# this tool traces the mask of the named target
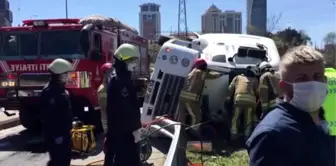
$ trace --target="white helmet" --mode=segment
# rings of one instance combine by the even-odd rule
[[[116,51],[115,50],[114,56],[120,60],[123,61],[131,61],[139,58],[140,56],[139,48],[138,47],[131,44],[125,43],[121,45],[120,45]]]
[[[262,70],[266,68],[272,68],[272,65],[268,62],[264,61],[259,64],[259,69]]]
[[[73,69],[73,65],[68,61],[60,58],[57,59],[55,59],[52,63],[48,65],[48,70],[55,74],[61,74],[75,70]]]

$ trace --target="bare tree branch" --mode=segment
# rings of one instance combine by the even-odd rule
[[[279,26],[279,22],[282,17],[282,13],[278,13],[280,14],[273,15],[267,19],[267,28],[268,32],[272,32],[280,29]]]

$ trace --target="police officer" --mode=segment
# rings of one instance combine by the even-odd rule
[[[278,83],[271,65],[267,62],[263,62],[259,64],[259,68],[261,75],[259,81],[259,99],[261,103],[261,108],[262,116],[265,116],[269,110],[270,109],[274,107],[276,103],[276,99],[278,96]]]
[[[137,96],[135,87],[131,78],[132,72],[136,66],[136,63],[140,56],[139,48],[130,44],[123,44],[115,51],[114,56],[115,60],[113,66],[115,70],[109,77],[109,81],[107,87],[107,108],[106,108],[108,120],[108,131],[106,135],[105,146],[105,161],[104,166],[141,166],[139,150],[137,143],[140,139],[140,128],[142,127],[139,107],[137,103]]]
[[[98,91],[98,102],[100,107],[101,115],[101,119],[104,132],[107,133],[107,123],[106,106],[107,100],[106,87],[108,79],[108,77],[112,67],[112,64],[110,63],[106,63],[102,65],[100,69],[100,73],[102,73],[103,79],[102,83],[99,87],[97,93]]]
[[[181,92],[179,102],[179,107],[177,115],[178,122],[179,121],[183,123],[186,123],[187,117],[188,114],[191,118],[191,122],[187,125],[193,125],[197,124],[201,122],[201,114],[200,110],[201,106],[200,101],[201,94],[203,90],[205,80],[208,79],[215,79],[219,77],[220,77],[220,73],[214,72],[208,72],[207,69],[207,64],[205,60],[201,59],[200,59],[195,62],[195,67],[188,75],[188,77]]]
[[[42,116],[45,139],[50,157],[48,164],[48,166],[69,166],[71,158],[71,137],[70,133],[72,126],[72,112],[69,94],[65,87],[66,82],[68,82],[69,76],[68,72],[73,71],[73,66],[69,61],[62,59],[55,59],[48,67],[48,71],[50,72],[51,78],[49,82],[43,89],[41,95],[42,112]]]
[[[229,86],[228,92],[228,96],[226,100],[226,108],[230,108],[229,104],[233,104],[233,116],[231,122],[231,140],[235,140],[239,137],[240,131],[240,117],[244,115],[244,121],[243,123],[245,140],[249,137],[251,133],[255,115],[255,110],[257,102],[257,96],[258,80],[256,76],[256,72],[252,67],[246,70],[245,74],[239,75],[235,77],[232,81]]]

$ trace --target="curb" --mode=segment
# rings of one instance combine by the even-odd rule
[[[21,124],[19,118],[20,117],[16,117],[14,118],[8,119],[0,122],[0,130],[8,129],[9,128],[20,125]]]

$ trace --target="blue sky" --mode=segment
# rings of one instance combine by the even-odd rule
[[[283,28],[289,26],[304,30],[319,46],[323,38],[327,32],[335,31],[336,27],[335,5],[332,4],[332,0],[268,0],[268,17],[282,13],[282,16],[279,24],[279,28]],[[143,0],[68,0],[69,12],[69,17],[83,17],[94,14],[100,14],[116,18],[138,29],[139,25],[139,4],[149,2],[157,3],[161,5],[162,31],[177,30],[177,26],[178,0],[150,0],[152,1]],[[12,10],[14,17],[14,25],[20,24],[22,19],[37,18],[60,18],[65,16],[64,0],[10,0]],[[188,27],[192,31],[199,31],[201,28],[201,15],[212,3],[222,10],[234,10],[243,12],[243,25],[245,28],[246,16],[246,0],[187,0]]]

